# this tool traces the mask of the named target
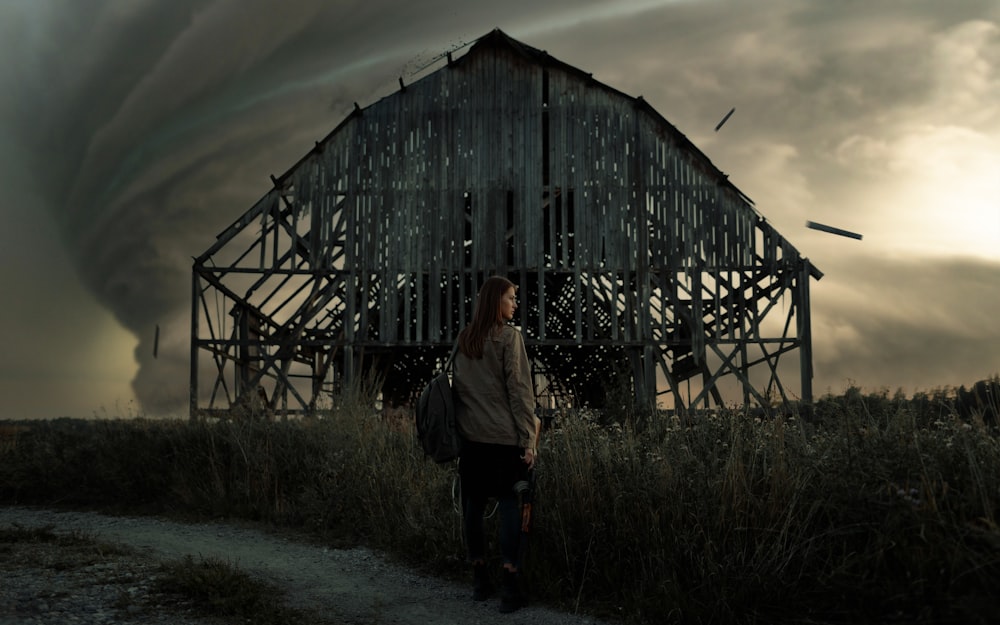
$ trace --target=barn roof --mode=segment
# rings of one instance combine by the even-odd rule
[[[644,111],[659,122],[663,130],[667,133],[684,149],[697,159],[723,185],[734,191],[749,204],[753,206],[754,202],[731,182],[726,174],[719,170],[703,152],[641,96],[631,96],[593,78],[592,74],[549,55],[546,51],[530,46],[511,37],[498,28],[495,29],[474,41],[466,54],[451,61],[451,53],[446,53],[451,64],[461,64],[480,54],[492,54],[497,48],[504,48],[515,52],[531,62],[542,66],[555,67],[579,77],[594,86],[620,97],[633,101],[636,107]],[[347,117],[316,144],[315,150],[321,150],[323,144],[355,116],[362,114],[366,108],[355,104],[355,108]],[[282,180],[291,174],[310,155],[308,153],[277,179]],[[390,97],[404,88],[400,89],[386,97]]]
[[[453,51],[446,52],[427,65],[425,69],[435,62],[447,58],[448,67],[463,64],[480,55],[494,55],[498,49],[513,51],[531,63],[546,67],[556,68],[580,78],[590,85],[621,98],[631,101],[633,105],[654,120],[662,132],[669,136],[683,151],[700,164],[703,174],[711,178],[721,186],[735,193],[765,223],[767,218],[757,210],[754,201],[729,180],[729,176],[723,172],[685,135],[641,96],[632,96],[593,78],[592,74],[554,57],[544,50],[531,46],[511,37],[498,27],[470,43],[467,52],[462,57],[453,58]],[[304,162],[314,153],[322,151],[326,142],[333,137],[356,116],[363,115],[366,109],[377,104],[376,102],[364,107],[355,103],[354,110],[347,116],[306,154],[283,174],[273,179],[277,185],[283,182]],[[823,278],[823,272],[812,265],[810,275],[817,280]],[[379,100],[397,95],[405,89],[402,76],[399,81],[400,88]]]

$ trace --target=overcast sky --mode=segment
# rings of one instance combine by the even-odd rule
[[[0,4],[0,256],[0,354],[0,418],[187,416],[191,261],[271,186],[269,175],[281,175],[345,117],[355,102],[367,107],[436,56],[497,28],[649,103],[688,137],[755,202],[759,211],[826,275],[812,286],[815,394],[840,393],[849,385],[912,392],[963,385],[1000,373],[1000,5],[994,0],[503,0],[103,0],[3,0]],[[861,242],[805,229],[807,219],[864,234]],[[732,106],[737,111],[717,134],[713,128]],[[155,327],[161,327],[158,358],[152,359]]]

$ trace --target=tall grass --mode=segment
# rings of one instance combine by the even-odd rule
[[[584,411],[564,413],[544,436],[539,462],[535,528],[525,574],[535,597],[557,605],[645,623],[703,623],[990,622],[1000,609],[995,590],[1000,586],[1000,487],[1000,449],[996,432],[975,417],[963,420],[939,405],[850,388],[843,396],[820,399],[807,419],[794,416],[759,419],[735,407],[682,419],[671,415],[627,416],[611,425]],[[464,571],[459,519],[452,502],[453,467],[439,467],[421,456],[410,420],[383,417],[371,410],[371,394],[356,390],[315,419],[277,423],[249,419],[211,423],[136,420],[34,423],[0,453],[0,497],[4,502],[88,505],[215,517],[239,517],[306,529],[330,541],[361,541],[437,570]]]

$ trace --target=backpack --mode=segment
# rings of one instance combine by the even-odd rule
[[[443,371],[435,376],[424,388],[417,403],[416,416],[417,436],[424,453],[438,463],[443,464],[451,461],[458,457],[461,447],[461,439],[458,433],[455,414],[455,400],[449,377],[448,371],[455,354],[454,350]]]

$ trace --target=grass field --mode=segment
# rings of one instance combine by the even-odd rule
[[[580,609],[637,623],[993,623],[1000,612],[1000,437],[976,409],[959,417],[948,390],[910,397],[850,388],[842,395],[821,397],[806,418],[797,414],[762,419],[736,408],[687,416],[563,412],[543,437],[539,463],[536,525],[525,575],[535,598],[568,609]],[[330,544],[364,543],[445,574],[465,573],[459,519],[451,496],[455,467],[435,465],[421,456],[410,420],[376,415],[368,394],[355,391],[315,418],[284,422],[257,421],[61,420],[7,423],[0,430],[0,502],[95,507],[113,511],[207,518],[244,518],[306,530]]]

